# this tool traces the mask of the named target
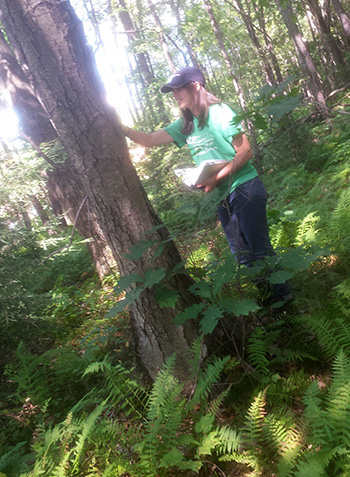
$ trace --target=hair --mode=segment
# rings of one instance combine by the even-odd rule
[[[198,91],[195,87],[194,82],[190,82],[184,86],[192,95],[194,102],[195,108],[199,111],[198,120],[198,124],[200,129],[204,127],[207,122],[208,117],[209,113],[209,107],[214,104],[220,104],[223,102],[214,95],[207,91],[204,86],[200,85],[200,89]],[[194,129],[194,117],[191,111],[188,108],[182,111],[183,118],[185,122],[181,131],[183,135],[188,135],[192,133]]]

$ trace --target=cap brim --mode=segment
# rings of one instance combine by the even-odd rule
[[[167,85],[164,86],[159,90],[163,93],[167,93],[171,92],[174,88]]]

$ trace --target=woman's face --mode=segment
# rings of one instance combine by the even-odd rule
[[[193,106],[194,100],[193,101],[193,96],[189,89],[185,86],[184,87],[178,88],[174,88],[173,90],[173,94],[174,98],[178,105],[180,109],[184,110],[186,109],[190,109],[191,111],[191,106]]]

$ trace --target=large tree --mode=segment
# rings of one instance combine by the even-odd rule
[[[149,203],[139,179],[130,160],[125,139],[123,135],[114,110],[108,105],[91,51],[87,46],[81,24],[68,1],[43,0],[0,0],[1,19],[11,44],[21,62],[29,71],[35,88],[69,156],[74,174],[79,176],[86,196],[111,249],[122,275],[136,274],[142,278],[151,267],[161,272],[174,268],[181,261],[177,249]],[[166,284],[179,292],[179,298],[175,310],[169,307],[163,308],[157,303],[153,287],[147,286],[131,306],[131,321],[139,357],[150,376],[154,378],[167,357],[177,351],[177,374],[181,377],[187,377],[187,365],[190,355],[190,345],[196,333],[195,326],[179,327],[174,324],[174,314],[194,302],[187,290],[189,281],[186,275],[173,274]],[[139,258],[131,260],[126,257],[133,245],[143,239],[144,235],[151,231],[149,238],[163,243],[163,252],[159,257],[151,247]]]

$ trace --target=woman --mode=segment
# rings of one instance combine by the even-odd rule
[[[205,89],[205,80],[201,71],[193,67],[185,67],[174,75],[166,85],[161,88],[162,93],[172,93],[182,113],[182,117],[161,130],[149,134],[122,125],[125,135],[133,141],[145,147],[158,146],[174,142],[180,147],[187,144],[197,167],[205,160],[221,159],[230,161],[222,169],[197,186],[207,193],[218,187],[225,193],[225,198],[218,207],[219,217],[230,247],[239,265],[251,266],[253,262],[275,254],[270,241],[266,216],[266,192],[256,170],[250,161],[252,152],[249,142],[240,125],[234,123],[235,113],[225,104]],[[274,301],[289,302],[292,298],[288,283],[273,285],[271,292]]]

